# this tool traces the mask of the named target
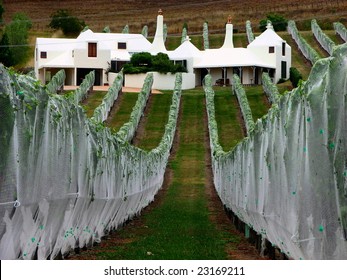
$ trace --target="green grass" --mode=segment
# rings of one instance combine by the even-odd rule
[[[215,225],[210,221],[205,188],[205,158],[203,113],[205,109],[204,104],[204,95],[201,89],[197,89],[190,91],[185,91],[182,96],[182,118],[180,124],[180,132],[179,147],[175,158],[168,163],[174,173],[171,186],[167,191],[161,203],[151,211],[143,215],[144,225],[140,227],[128,227],[119,231],[119,235],[128,242],[113,247],[104,252],[98,254],[98,258],[103,259],[166,259],[170,260],[193,259],[227,259],[225,247],[227,242],[235,243],[240,242],[238,238],[232,236],[225,231],[217,230]]]
[[[97,108],[101,103],[103,98],[107,92],[99,91],[94,91],[89,94],[87,98],[83,101],[82,105],[85,110],[88,117],[91,118],[93,115],[95,108]]]
[[[138,97],[138,93],[125,93],[125,91],[122,95],[122,100],[121,100],[119,109],[115,114],[111,114],[107,120],[106,122],[108,127],[112,128],[114,131],[118,131],[123,124],[127,122],[129,120],[132,109],[136,102]]]
[[[153,102],[150,111],[147,116],[147,120],[145,124],[144,133],[141,137],[137,146],[141,148],[146,150],[150,150],[158,146],[163,135],[165,130],[165,125],[167,124],[169,111],[172,100],[172,92],[167,92],[163,94],[156,94],[152,95]]]
[[[219,139],[220,145],[223,147],[224,151],[228,151],[232,149],[239,141],[243,139],[243,133],[242,128],[238,120],[237,116],[239,112],[236,96],[231,94],[231,87],[214,87],[215,95],[215,101],[216,119],[218,127]]]
[[[250,107],[252,111],[252,115],[255,122],[258,118],[260,118],[266,114],[267,114],[269,108],[267,104],[263,101],[265,101],[265,97],[264,95],[262,86],[254,86],[250,87],[244,87]]]

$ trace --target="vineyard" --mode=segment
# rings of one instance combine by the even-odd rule
[[[334,23],[335,32],[323,32],[316,20],[312,20],[310,32],[299,31],[295,21],[289,21],[288,32],[281,34],[292,46],[293,66],[300,69],[305,79],[293,90],[288,82],[274,86],[268,74],[263,74],[263,86],[243,87],[238,76],[233,76],[232,87],[213,87],[210,75],[205,76],[204,87],[188,91],[181,91],[182,75],[176,74],[175,89],[158,94],[152,94],[153,75],[148,73],[140,93],[122,92],[123,72],[119,74],[107,92],[93,92],[94,72],[89,73],[76,91],[60,93],[65,79],[64,71],[58,72],[48,85],[43,85],[28,75],[21,75],[1,66],[0,71],[0,130],[0,198],[0,212],[3,219],[0,224],[0,259],[53,259],[66,257],[74,250],[82,259],[85,254],[78,249],[96,246],[96,255],[89,251],[85,258],[136,259],[197,259],[254,258],[249,255],[241,256],[236,253],[242,237],[231,233],[232,229],[221,229],[211,201],[213,185],[233,224],[244,233],[246,238],[253,241],[263,257],[282,257],[296,259],[347,259],[347,202],[346,198],[347,166],[346,100],[347,68],[347,30],[342,23]],[[142,212],[149,204],[152,210],[145,213],[145,223],[135,238],[133,230],[119,229]],[[102,247],[107,236],[114,231],[124,237],[124,241],[112,248]],[[254,38],[251,22],[247,22],[245,34],[239,34],[234,46],[245,44]]]

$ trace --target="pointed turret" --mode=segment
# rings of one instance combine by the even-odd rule
[[[228,19],[228,21],[226,25],[226,29],[225,40],[223,45],[222,48],[234,48],[233,41],[233,24],[231,22],[231,16],[229,16]]]
[[[161,9],[159,9],[157,19],[157,23],[155,36],[153,41],[152,46],[150,51],[152,54],[156,54],[160,52],[165,53],[167,52],[164,42],[163,25],[163,13]]]

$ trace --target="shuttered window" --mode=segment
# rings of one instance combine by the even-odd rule
[[[97,43],[88,43],[88,57],[97,57]]]

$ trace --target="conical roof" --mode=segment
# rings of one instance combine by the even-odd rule
[[[201,55],[201,51],[191,43],[189,38],[187,35],[187,39],[177,48],[170,54],[170,57],[174,59],[181,59],[195,57],[200,57]]]

